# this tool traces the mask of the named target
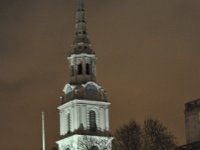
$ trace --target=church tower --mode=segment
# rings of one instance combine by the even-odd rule
[[[187,144],[190,144],[196,142],[200,142],[200,99],[196,99],[198,100],[191,101],[185,104],[185,122],[186,138]]]
[[[109,107],[110,103],[107,101],[105,92],[103,88],[96,82],[96,57],[95,53],[92,49],[88,36],[85,15],[84,0],[77,0],[76,20],[75,27],[75,38],[68,58],[70,74],[70,79],[69,83],[65,85],[63,90],[64,94],[61,97],[61,103],[58,108],[60,117],[60,140],[57,141],[58,147],[59,150],[111,150],[112,144],[111,146],[112,138],[109,133]]]
[[[200,150],[200,99],[197,99],[186,103],[185,106],[185,122],[186,140],[187,144],[185,145],[180,146],[175,149],[178,150]]]

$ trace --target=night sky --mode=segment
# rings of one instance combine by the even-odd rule
[[[200,11],[200,0],[87,0],[86,6],[89,37],[93,48],[97,55],[97,81],[107,92],[108,99],[112,104],[110,108],[110,124],[112,133],[119,126],[128,122],[129,120],[134,119],[141,123],[146,118],[152,117],[158,119],[169,128],[169,130],[175,134],[178,144],[180,145],[185,143],[184,124],[184,103],[196,99],[200,97]],[[63,86],[68,82],[69,74],[67,58],[70,49],[74,38],[75,6],[75,0],[0,0],[0,113],[1,122],[0,125],[0,149],[31,150],[40,150],[41,146],[41,111],[45,111],[46,123],[46,127],[47,149],[50,150],[52,146],[56,145],[55,142],[59,137],[59,124],[57,107],[59,104],[59,97],[62,93]]]

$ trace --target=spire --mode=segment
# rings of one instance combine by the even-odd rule
[[[75,32],[75,37],[73,45],[73,47],[70,54],[79,54],[83,53],[90,54],[94,54],[90,46],[90,42],[88,38],[87,27],[86,21],[85,19],[85,15],[84,0],[77,0],[77,6],[76,15]]]

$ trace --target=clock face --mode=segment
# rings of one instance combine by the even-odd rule
[[[89,84],[86,86],[86,93],[91,96],[96,96],[98,94],[98,90],[97,90],[96,86]]]

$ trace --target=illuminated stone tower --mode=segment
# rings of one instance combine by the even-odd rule
[[[96,83],[96,56],[94,51],[92,50],[88,36],[85,17],[85,11],[84,4],[83,0],[77,0],[76,20],[75,29],[75,39],[73,43],[72,48],[68,57],[69,66],[70,74],[70,79],[69,83],[65,85],[63,90],[64,94],[61,97],[61,105],[58,107],[60,116],[60,140],[57,141],[58,147],[59,150],[89,150],[87,149],[96,150],[111,150],[111,144],[112,138],[109,133],[109,103],[106,98],[104,89]]]

